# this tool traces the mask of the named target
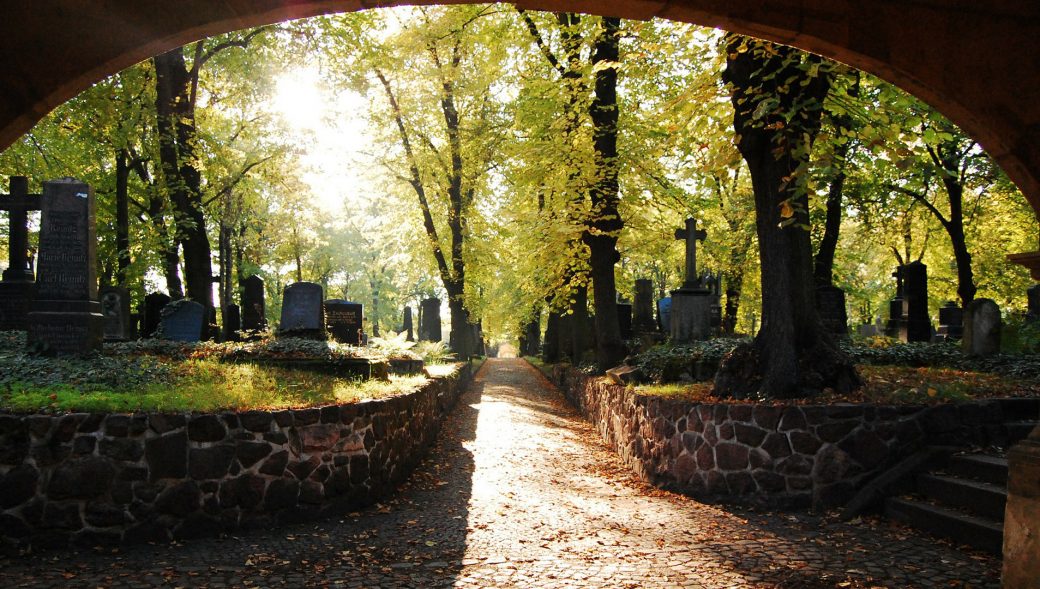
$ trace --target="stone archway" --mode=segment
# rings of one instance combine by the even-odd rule
[[[576,11],[644,19],[656,16],[726,29],[813,51],[880,76],[932,104],[982,143],[1040,213],[1040,5],[1031,0],[995,0],[981,4],[974,0],[863,0],[856,2],[814,0],[521,0],[518,4],[531,9]],[[149,57],[206,36],[296,18],[401,4],[459,3],[459,0],[197,0],[112,0],[105,2],[56,1],[45,3],[8,3],[0,29],[0,148],[6,147],[55,107],[102,78]]]

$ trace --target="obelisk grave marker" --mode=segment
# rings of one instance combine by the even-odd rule
[[[98,296],[96,264],[95,202],[92,187],[71,178],[43,183],[36,291],[29,316],[28,345],[33,349],[48,353],[67,354],[87,353],[100,349],[103,341],[104,321]]]

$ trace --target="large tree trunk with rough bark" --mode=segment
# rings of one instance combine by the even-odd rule
[[[591,191],[592,219],[582,238],[590,250],[590,274],[592,279],[597,341],[597,367],[604,371],[620,364],[627,353],[620,331],[616,301],[615,265],[620,259],[616,246],[623,224],[619,209],[618,157],[617,144],[618,135],[617,68],[614,64],[619,63],[620,18],[603,18],[603,29],[596,39],[592,61],[594,69],[599,66],[595,76],[595,91],[589,114],[593,125],[594,155],[597,171],[596,182]]]
[[[182,49],[178,48],[153,58],[156,74],[156,99],[160,162],[166,189],[174,210],[177,239],[181,246],[184,258],[184,279],[188,297],[209,309],[213,307],[211,253],[202,202],[201,175],[197,167],[196,145],[195,108],[192,92],[192,76],[198,73],[187,70]]]
[[[725,397],[763,396],[777,398],[812,396],[829,387],[845,393],[861,385],[851,361],[839,349],[836,342],[823,328],[815,308],[812,247],[809,228],[807,191],[799,179],[805,168],[798,154],[808,154],[811,140],[821,127],[819,107],[830,86],[826,76],[808,77],[793,49],[773,45],[770,52],[761,51],[759,43],[731,35],[728,40],[728,60],[724,78],[732,87],[735,130],[739,138],[738,147],[751,172],[756,211],[756,229],[760,246],[763,326],[752,344],[741,346],[725,359],[716,375],[715,394]],[[764,98],[779,101],[773,110],[756,118],[754,112]]]

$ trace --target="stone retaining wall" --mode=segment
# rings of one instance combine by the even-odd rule
[[[572,404],[596,427],[601,436],[644,481],[706,500],[756,504],[830,507],[846,503],[861,484],[925,445],[1005,445],[1011,436],[1004,421],[1013,412],[1036,413],[1037,399],[990,400],[954,405],[925,406],[737,404],[700,404],[643,395],[569,368],[555,367],[552,378]]]
[[[409,474],[436,436],[442,417],[454,404],[472,374],[467,363],[448,376],[436,378],[420,390],[402,396],[347,405],[292,410],[210,414],[90,414],[40,415],[0,414],[0,546],[9,551],[29,546],[56,547],[72,543],[90,546],[122,542],[165,541],[306,520],[356,509],[383,497]]]

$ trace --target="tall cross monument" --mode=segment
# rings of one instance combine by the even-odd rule
[[[697,220],[693,218],[688,218],[685,222],[685,227],[676,229],[675,234],[675,240],[685,240],[685,272],[683,288],[690,289],[702,288],[700,282],[697,272],[696,258],[697,250],[697,240],[703,241],[706,237],[706,232],[696,228]]]
[[[0,210],[7,211],[9,216],[9,265],[3,272],[0,284],[0,330],[26,330],[28,326],[28,316],[34,288],[34,277],[29,254],[28,225],[28,211],[41,210],[41,197],[37,194],[29,194],[27,177],[13,175],[10,179],[10,194],[6,195],[0,194]]]

